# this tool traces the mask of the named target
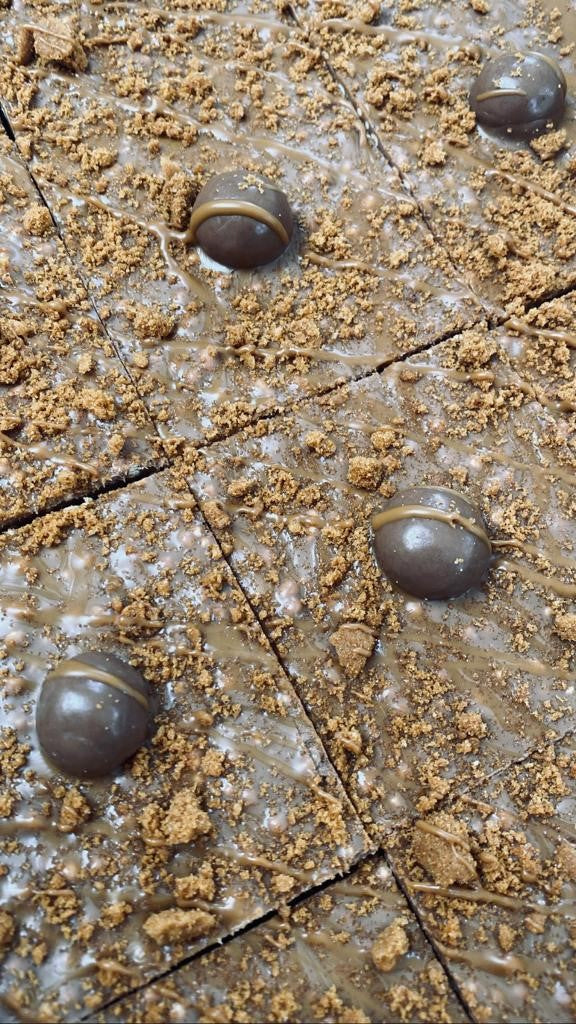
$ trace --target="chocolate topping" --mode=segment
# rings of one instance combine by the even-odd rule
[[[463,497],[447,488],[415,487],[397,493],[388,503],[386,509],[373,518],[374,542],[377,559],[382,570],[399,586],[414,596],[433,599],[444,599],[458,596],[481,582],[490,562],[491,547],[480,512]]]
[[[98,777],[114,771],[145,742],[151,714],[148,686],[138,671],[113,654],[101,652],[88,652],[61,662],[45,679],[37,706],[36,724],[38,739],[45,754],[63,771],[79,777]]]
[[[188,235],[192,241],[196,240],[209,256],[219,263],[237,269],[250,269],[273,261],[281,255],[289,243],[293,229],[293,217],[288,201],[283,192],[266,179],[239,171],[217,174],[201,189],[193,208]]]
[[[487,62],[472,87],[470,94],[470,106],[482,126],[520,138],[529,138],[544,131],[547,125],[557,125],[563,117],[567,87],[565,76],[556,61],[546,55],[534,52],[523,54],[506,54]]]

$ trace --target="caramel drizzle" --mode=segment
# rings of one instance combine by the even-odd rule
[[[555,194],[531,181],[517,175],[511,174],[497,168],[490,168],[485,171],[487,177],[500,177],[513,185],[518,186],[543,198],[562,209],[569,214],[576,216],[576,207],[572,206]]]
[[[69,188],[66,192],[51,181],[50,185],[65,201],[77,200],[121,221],[126,224],[132,224],[153,236],[157,239],[167,272],[174,274],[186,291],[195,295],[198,299],[207,304],[218,305],[219,301],[212,291],[198,279],[184,269],[170,253],[169,244],[171,240],[181,241],[187,237],[184,233],[173,231],[161,224],[137,218],[134,213],[121,210],[90,195],[80,194],[73,192]]]
[[[530,974],[544,974],[548,968],[545,962],[536,960],[520,955],[514,955],[502,956],[496,953],[477,950],[473,951],[451,948],[436,940],[435,944],[440,953],[448,960],[456,961],[499,976],[510,976],[517,972],[526,972]]]
[[[375,266],[365,262],[356,260],[339,260],[328,257],[311,250],[307,250],[302,253],[302,257],[307,259],[312,264],[323,267],[328,267],[334,269],[356,269],[382,276],[390,277],[388,273]]]
[[[309,883],[313,880],[314,876],[313,872],[297,869],[284,862],[274,861],[262,856],[248,854],[243,852],[229,847],[219,846],[217,850],[218,854],[244,865],[258,867],[271,872],[289,875],[299,881]]]
[[[514,572],[529,582],[548,587],[554,593],[562,597],[571,598],[576,598],[576,584],[570,584],[562,582],[553,577],[549,577],[544,574],[528,568],[520,563],[504,559],[498,563],[497,567]]]
[[[514,669],[541,677],[553,674],[555,678],[570,682],[576,681],[576,673],[562,669],[554,665],[532,659],[526,659],[500,651],[485,649],[453,640],[450,641],[431,635],[426,638],[427,644],[436,646],[448,651],[452,656],[456,652],[464,656],[467,664],[476,664],[483,669],[484,664],[492,665],[495,660]],[[403,640],[416,645],[422,643],[422,634],[407,630],[402,635]],[[466,680],[466,688],[468,692],[474,680],[470,677],[464,676]],[[550,582],[546,576],[546,582]]]
[[[62,465],[85,473],[95,479],[99,477],[99,472],[94,466],[68,456],[49,453],[45,445],[41,444],[35,444],[27,445],[20,441],[14,439],[4,432],[0,431],[0,440],[13,449],[27,452],[31,458],[54,463],[56,465]]]
[[[415,826],[418,830],[435,836],[453,845],[460,846],[466,850],[470,849],[465,839],[438,826],[431,822],[423,820],[419,820],[415,822]]]
[[[433,519],[446,524],[452,527],[459,526],[480,539],[488,548],[492,552],[491,542],[483,527],[470,519],[457,512],[446,512],[424,505],[404,505],[386,510],[374,516],[372,520],[372,527],[374,531],[389,523],[409,518]]]
[[[517,331],[519,333],[535,337],[541,336],[553,340],[557,340],[565,343],[569,348],[576,349],[576,333],[569,332],[561,330],[556,330],[533,327],[515,318],[509,318],[503,325],[505,328]]]
[[[238,200],[214,199],[201,204],[192,213],[188,230],[184,241],[195,242],[197,229],[208,219],[219,216],[244,216],[261,223],[273,230],[285,246],[289,245],[290,238],[282,222],[273,213],[257,204],[244,200]]]
[[[526,90],[520,89],[514,89],[497,88],[488,90],[480,94],[476,97],[476,102],[483,102],[489,99],[505,96],[527,96]]]
[[[482,888],[468,889],[452,887],[444,887],[436,884],[415,882],[409,881],[411,891],[427,894],[437,895],[444,898],[452,898],[471,902],[490,903],[505,909],[526,911],[541,914],[553,914],[559,912],[553,907],[544,906],[508,896]]]
[[[69,659],[68,661],[48,674],[47,678],[57,680],[63,677],[72,677],[79,676],[96,680],[110,686],[137,701],[148,711],[149,707],[149,702],[145,696],[115,675],[106,671],[84,663],[78,659]]]
[[[341,808],[341,802],[337,797],[332,794],[327,792],[315,783],[310,774],[299,773],[290,769],[288,765],[267,753],[252,745],[238,740],[233,743],[236,749],[258,760],[262,763],[281,772],[288,777],[305,786],[320,799],[324,800],[336,807]]]

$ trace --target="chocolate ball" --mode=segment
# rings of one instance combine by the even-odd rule
[[[77,777],[94,778],[112,773],[144,743],[151,720],[151,703],[148,685],[137,670],[113,654],[91,651],[60,662],[45,678],[37,705],[36,720],[37,735],[43,752],[62,771]]]
[[[247,172],[234,171],[213,176],[199,193],[192,210],[189,235],[216,262],[235,269],[250,269],[276,260],[288,246],[293,232],[293,217],[287,198],[278,187],[266,179]]]
[[[486,128],[517,138],[529,138],[542,132],[548,124],[558,125],[564,113],[567,84],[564,74],[556,61],[546,55],[534,52],[529,52],[522,54],[507,54],[488,61],[473,84],[469,98],[470,106],[476,115],[478,123]]]
[[[444,599],[458,596],[482,581],[491,560],[491,546],[481,512],[465,498],[452,490],[440,487],[413,487],[397,493],[387,504],[383,512],[375,515],[372,521],[376,557],[383,572],[396,584],[408,593],[421,598]]]

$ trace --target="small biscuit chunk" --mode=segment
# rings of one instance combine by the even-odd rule
[[[443,810],[432,815],[424,821],[417,823],[412,835],[412,850],[414,857],[439,886],[446,886],[474,882],[477,878],[477,871],[475,862],[470,850],[468,831],[465,824]]]

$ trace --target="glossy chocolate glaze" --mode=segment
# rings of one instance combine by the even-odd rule
[[[81,1016],[265,913],[286,899],[346,868],[367,847],[364,835],[313,731],[184,484],[181,473],[160,473],[93,502],[54,513],[0,537],[0,640],[3,656],[1,764],[3,771],[0,861],[9,870],[0,876],[0,906],[14,921],[14,937],[4,949],[0,977],[0,1014],[5,1021]],[[107,651],[105,672],[101,654],[89,669],[108,690],[108,677],[136,692],[139,671],[150,687],[158,709],[153,737],[122,770],[101,780],[64,779],[42,755],[34,731],[35,706],[47,672],[61,673],[80,650]],[[53,682],[59,688],[78,678],[73,662],[72,673]]]
[[[479,124],[514,138],[531,138],[560,123],[564,114],[567,84],[563,71],[553,58],[534,52],[529,52],[524,54],[505,54],[487,62],[473,84],[470,93],[470,105]]]
[[[94,310],[80,278],[57,235],[50,216],[14,146],[6,137],[0,140],[0,162],[2,234],[2,277],[0,287],[0,470],[1,481],[0,526],[94,491],[114,479],[127,477],[158,462],[150,440],[154,428]]]
[[[379,566],[391,581],[413,596],[441,600],[460,596],[469,589],[480,585],[489,567],[492,550],[480,511],[463,496],[449,489],[417,487],[403,490],[394,495],[383,510],[373,517],[374,547]]]
[[[282,21],[276,10],[201,10],[186,16],[176,9],[156,13],[144,5],[81,5],[80,22],[90,59],[86,72],[69,74],[51,63],[15,64],[17,20],[31,20],[20,1],[13,8],[2,47],[8,61],[0,85],[20,145],[30,148],[31,162],[70,249],[162,432],[194,439],[228,434],[240,423],[367,370],[475,320],[483,311],[466,286],[452,278],[448,259],[435,242],[397,174],[381,156],[353,108],[326,74],[319,54],[292,22]],[[218,269],[186,241],[190,205],[207,178],[239,167],[273,180],[297,207],[302,242],[288,250],[280,263],[245,272]],[[94,152],[105,165],[91,171],[87,154]],[[188,78],[177,69],[189,66]]]
[[[90,651],[62,661],[49,672],[43,684],[36,710],[36,732],[44,754],[60,771],[82,778],[95,778],[112,773],[137,751],[145,741],[151,722],[151,704],[149,688],[142,676],[127,662],[110,653]]]
[[[573,418],[551,401],[538,402],[537,370],[547,349],[537,343],[532,355],[506,327],[492,332],[482,327],[313,403],[305,403],[288,416],[272,419],[262,437],[249,433],[205,449],[206,463],[190,478],[248,594],[255,601],[317,727],[357,803],[371,818],[376,835],[387,834],[413,809],[437,798],[424,766],[438,760],[437,790],[450,792],[504,766],[544,740],[550,730],[562,733],[573,727],[574,713],[570,693],[576,679],[567,644],[554,629],[555,616],[569,610],[576,588],[570,493],[575,481]],[[458,489],[482,511],[494,550],[494,563],[484,584],[449,603],[422,602],[387,585],[374,559],[371,520],[398,490],[424,486]],[[420,733],[422,718],[435,726]],[[526,695],[525,705],[514,699],[518,691]],[[224,526],[212,505],[223,509]],[[468,712],[473,735],[466,734]]]
[[[276,917],[163,980],[109,1008],[105,1014],[91,1018],[92,1023],[147,1020],[155,1012],[167,1022],[223,1021],[231,1004],[247,1020],[264,1024],[276,1016],[280,1005],[291,1021],[329,1020],[337,1010],[340,1020],[372,1021],[397,1019],[400,986],[410,991],[413,1002],[426,1007],[432,1019],[462,1022],[467,1019],[443,976],[383,857],[371,859],[323,892],[305,900],[288,916]]]
[[[197,241],[208,255],[218,263],[237,269],[251,269],[276,260],[289,244],[293,229],[293,218],[289,203],[283,192],[270,181],[239,171],[230,171],[213,177],[203,187],[197,197],[192,211],[189,232],[192,241]]]

